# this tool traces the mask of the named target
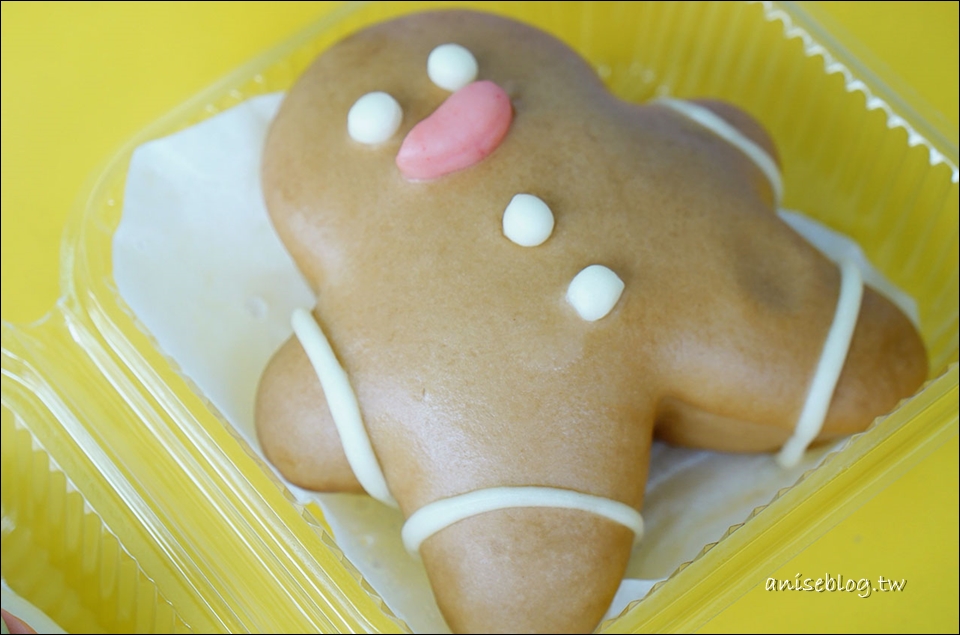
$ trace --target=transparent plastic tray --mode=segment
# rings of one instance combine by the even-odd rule
[[[119,298],[111,273],[111,241],[121,216],[126,171],[133,147],[202,120],[249,97],[288,88],[315,55],[345,35],[377,21],[438,3],[350,3],[288,42],[250,62],[144,131],[111,161],[79,199],[64,236],[60,303],[45,319],[28,327],[2,326],[2,573],[11,587],[73,632],[395,632],[406,630],[341,554],[315,506],[302,506],[167,359]],[[890,280],[916,297],[930,360],[930,380],[921,390],[752,515],[618,617],[601,625],[601,632],[690,631],[700,626],[952,436],[958,430],[958,146],[855,59],[804,11],[793,3],[484,3],[472,4],[530,22],[557,35],[586,56],[617,95],[637,102],[661,94],[717,97],[736,103],[760,119],[775,137],[785,166],[786,204],[854,237]]]

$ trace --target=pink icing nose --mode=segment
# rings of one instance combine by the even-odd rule
[[[432,114],[412,128],[404,140],[396,158],[396,163],[402,174],[410,179],[433,179],[476,164],[495,150],[506,134],[512,119],[512,109],[508,95],[496,84],[490,81],[476,81],[451,94]]]

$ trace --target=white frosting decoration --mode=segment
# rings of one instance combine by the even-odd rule
[[[777,461],[782,467],[789,468],[798,464],[807,448],[820,432],[846,359],[859,314],[863,291],[863,280],[859,267],[852,259],[844,258],[839,263],[841,281],[838,301],[833,322],[829,331],[801,413],[792,436],[783,446],[777,456]]]
[[[548,239],[554,229],[554,217],[549,207],[544,201],[534,195],[521,193],[514,196],[506,208],[503,215],[503,231],[505,236],[518,245],[527,247],[538,246]]]
[[[635,541],[642,538],[644,526],[641,514],[626,504],[606,498],[564,489],[548,487],[522,486],[518,487],[498,487],[482,489],[435,501],[422,507],[409,517],[402,529],[403,544],[410,553],[417,554],[423,541],[443,529],[461,520],[484,513],[507,508],[528,507],[574,509],[605,517],[626,527],[635,533]]]
[[[761,147],[721,117],[709,109],[687,101],[669,98],[658,98],[655,103],[665,106],[684,116],[712,132],[740,150],[755,163],[768,180],[773,191],[775,200],[775,206],[779,206],[783,192],[782,178],[778,166],[772,157]]]
[[[441,88],[453,92],[473,82],[477,76],[478,70],[478,65],[476,60],[469,50],[458,44],[450,43],[437,46],[428,56],[427,67],[428,75],[432,82]]]
[[[387,93],[378,91],[365,94],[356,101],[349,111],[347,121],[349,135],[357,142],[372,145],[381,143],[391,138],[398,129],[402,120],[402,109],[395,99]]]
[[[839,263],[846,257],[855,262],[860,269],[864,284],[885,297],[899,308],[919,331],[921,330],[918,308],[914,299],[891,282],[870,262],[859,245],[849,237],[826,226],[798,212],[780,208],[777,212],[779,217],[834,263]]]
[[[390,506],[398,507],[390,492],[362,420],[358,402],[347,375],[337,359],[325,335],[310,312],[301,308],[294,311],[291,318],[291,324],[319,379],[333,420],[339,434],[345,455],[356,477],[366,492],[371,496]]]
[[[613,271],[602,265],[593,264],[580,271],[570,283],[566,296],[567,300],[576,310],[582,319],[588,321],[595,321],[607,315],[613,308],[619,299],[624,288],[624,283]]]
[[[853,334],[859,315],[864,283],[857,251],[844,245],[832,245],[834,253],[828,253],[839,265],[841,276],[840,292],[833,322],[829,331],[802,410],[792,435],[783,446],[777,456],[777,462],[784,468],[794,467],[800,462],[806,450],[820,433],[838,381],[846,360]],[[766,176],[774,193],[775,203],[779,208],[783,190],[782,179],[777,164],[765,150],[711,110],[693,103],[677,99],[661,98],[656,101],[706,128],[742,151]],[[808,224],[779,209],[780,217],[802,234],[807,235]],[[881,288],[889,298],[890,291],[881,283]]]

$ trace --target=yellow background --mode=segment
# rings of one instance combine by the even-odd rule
[[[241,3],[2,3],[2,185],[2,319],[19,323],[35,321],[48,310],[58,297],[59,239],[69,210],[83,182],[133,134],[236,66],[283,40],[339,3],[257,2]],[[832,576],[907,579],[905,592],[873,595],[865,600],[848,593],[768,593],[759,586],[710,622],[708,631],[958,631],[958,442],[956,437],[774,574],[780,578]],[[958,124],[958,3],[887,2],[816,2],[840,28],[863,45],[881,78],[900,77],[904,86],[939,111],[955,132]]]

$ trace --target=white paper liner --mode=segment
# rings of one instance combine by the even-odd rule
[[[254,402],[258,380],[272,353],[291,335],[290,316],[296,307],[313,308],[315,298],[276,235],[268,219],[259,184],[260,155],[268,126],[283,99],[281,93],[254,98],[174,135],[141,145],[133,154],[126,185],[123,216],[113,239],[114,276],[120,295],[169,356],[258,452],[254,423]],[[635,548],[624,582],[607,615],[616,616],[629,602],[644,596],[653,584],[696,555],[706,543],[717,541],[731,525],[743,522],[754,508],[768,503],[779,489],[792,485],[803,472],[815,466],[832,448],[810,450],[798,466],[786,471],[777,466],[772,455],[732,455],[675,448],[655,442],[643,512],[646,529],[644,539]],[[301,502],[318,501],[342,550],[392,609],[417,633],[449,632],[438,611],[421,562],[407,554],[399,537],[403,520],[399,512],[365,496],[321,495],[288,485]],[[899,304],[916,322],[914,303],[870,266],[857,245],[844,236],[792,211],[780,215],[830,257],[854,252],[864,268],[864,280]]]

